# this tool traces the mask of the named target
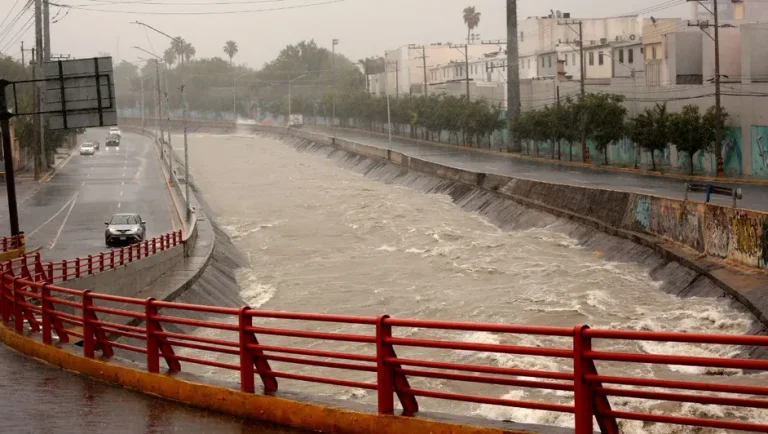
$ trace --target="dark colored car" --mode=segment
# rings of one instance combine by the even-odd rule
[[[111,146],[120,146],[120,142],[121,138],[119,135],[115,134],[111,134],[107,137],[105,145],[108,147]]]
[[[142,220],[140,215],[133,213],[122,213],[113,215],[111,219],[104,224],[108,226],[105,232],[105,242],[108,247],[122,243],[129,244],[144,241],[146,234],[146,222]]]

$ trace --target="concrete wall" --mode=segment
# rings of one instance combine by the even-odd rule
[[[612,63],[610,58],[611,54],[611,47],[607,45],[601,45],[603,46],[587,47],[584,49],[586,68],[586,76],[588,79],[611,78],[612,76]],[[600,62],[600,53],[603,53],[602,58],[603,62],[601,66]]]
[[[77,279],[68,280],[63,286],[73,289],[88,289],[101,293],[120,296],[133,297],[159,278],[165,273],[181,262],[184,257],[184,247],[181,245],[120,267]]]
[[[741,53],[741,64],[744,83],[768,81],[768,45],[766,38],[768,34],[768,23],[762,23],[760,24],[748,24],[741,27],[742,42]]]
[[[668,83],[661,83],[662,85],[677,84],[693,84],[682,80],[681,76],[702,76],[702,35],[698,33],[686,32],[678,32],[666,35],[668,40],[666,57],[670,69]]]

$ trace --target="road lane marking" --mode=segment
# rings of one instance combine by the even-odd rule
[[[75,200],[79,193],[78,191],[70,200],[65,203],[61,209],[52,216],[44,223],[34,230],[28,234],[27,233],[27,237],[29,237],[33,235],[49,223],[65,210],[68,205]]]
[[[121,203],[118,203],[117,208],[120,209],[121,207]]]
[[[47,247],[48,249],[52,249],[56,244],[65,225],[75,205],[79,192],[74,196],[70,207],[56,235],[52,241]]]
[[[123,191],[121,191],[120,194],[120,196],[123,196]]]

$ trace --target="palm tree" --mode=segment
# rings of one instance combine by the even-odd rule
[[[179,60],[180,63],[184,63],[184,49],[187,43],[183,38],[179,36],[172,40],[171,45],[171,49]]]
[[[466,7],[463,11],[463,19],[468,28],[467,39],[467,43],[470,44],[470,37],[471,31],[479,25],[481,13],[476,11],[475,6]]]
[[[185,63],[189,63],[190,59],[196,55],[196,50],[192,44],[187,42],[185,45],[183,49],[185,61]]]
[[[224,48],[223,46],[223,51],[227,54],[230,60],[230,66],[232,66],[232,60],[234,56],[239,52],[238,47],[236,42],[232,40],[230,40],[226,42]]]
[[[170,68],[176,61],[177,57],[176,53],[172,47],[170,47],[164,51],[163,59],[168,66]]]

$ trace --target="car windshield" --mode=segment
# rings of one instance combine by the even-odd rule
[[[138,223],[134,215],[118,215],[113,217],[110,221],[110,225],[134,225]]]
[[[108,138],[108,139],[113,140],[117,140],[118,138],[119,137],[115,134],[111,134]]]
[[[89,148],[93,147],[93,144],[87,143],[86,143],[81,146],[83,148]]]

